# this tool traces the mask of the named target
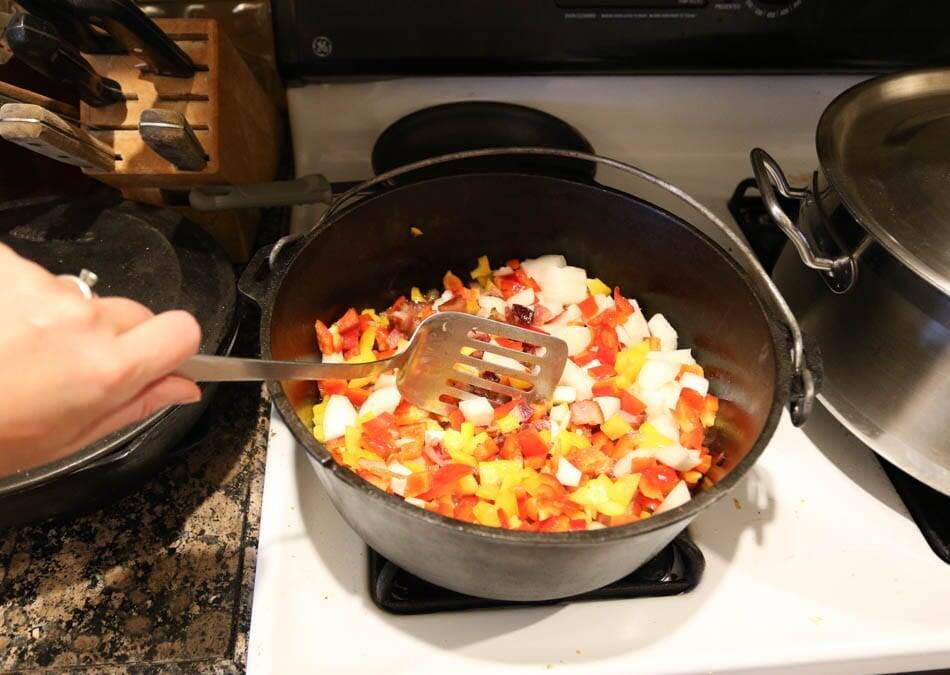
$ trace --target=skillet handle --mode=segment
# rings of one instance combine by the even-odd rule
[[[756,148],[751,151],[750,156],[754,175],[763,200],[773,220],[794,246],[803,264],[812,269],[820,271],[829,287],[834,293],[845,293],[853,287],[857,277],[857,265],[854,255],[843,255],[836,258],[825,257],[815,250],[805,233],[788,217],[778,200],[776,192],[787,198],[805,202],[812,200],[812,193],[806,188],[791,188],[779,164],[762,148]]]

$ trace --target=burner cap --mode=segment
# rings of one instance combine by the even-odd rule
[[[592,146],[576,129],[557,117],[532,108],[507,103],[479,101],[450,103],[422,109],[400,119],[388,127],[377,140],[372,153],[373,170],[378,174],[412,162],[450,153],[476,149],[510,147],[540,147],[564,149],[592,153]],[[466,172],[518,172],[535,173],[590,181],[594,176],[596,168],[594,163],[581,160],[552,157],[513,156],[467,160],[434,167],[414,173],[407,180]]]

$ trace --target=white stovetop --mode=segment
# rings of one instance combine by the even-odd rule
[[[555,671],[579,673],[798,671],[811,673],[889,672],[950,666],[950,570],[928,547],[871,453],[820,409],[802,432],[783,419],[769,448],[733,493],[700,515],[689,530],[706,557],[707,568],[698,588],[684,596],[575,604],[571,606],[398,617],[381,612],[368,599],[366,549],[330,504],[302,451],[277,416],[272,419],[272,439],[268,451],[248,662],[250,673],[521,673]]]
[[[365,547],[333,509],[303,454],[279,419],[272,420],[272,439],[268,450],[248,661],[252,673],[483,673],[567,671],[574,673],[693,672],[725,671],[880,672],[950,667],[950,569],[931,552],[871,453],[820,408],[803,431],[792,427],[786,414],[766,452],[732,494],[701,514],[689,530],[707,558],[706,573],[695,591],[680,597],[576,604],[564,607],[398,617],[377,610],[368,597]],[[537,107],[565,119],[586,134],[599,153],[633,162],[679,185],[725,217],[725,201],[739,180],[749,175],[748,151],[761,144],[784,165],[793,184],[801,184],[815,166],[814,131],[821,109],[855,77],[579,77],[410,79],[355,84],[307,85],[288,93],[298,175],[322,170],[333,181],[367,178],[372,142],[385,127],[409,111],[450,100],[502,100]],[[625,189],[638,188],[602,171],[597,179]],[[296,209],[297,225],[312,222],[313,210]]]

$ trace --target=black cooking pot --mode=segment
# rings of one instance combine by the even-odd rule
[[[564,597],[598,588],[630,573],[668,544],[699,512],[724,495],[741,477],[764,449],[790,396],[794,421],[801,423],[811,403],[813,373],[804,362],[797,325],[761,268],[752,276],[699,230],[667,212],[627,194],[581,180],[517,173],[454,174],[391,187],[354,204],[348,200],[415,168],[486,153],[563,153],[545,148],[466,152],[418,163],[382,175],[342,195],[312,232],[272,253],[268,274],[268,251],[258,252],[241,282],[241,290],[260,303],[262,358],[306,359],[315,357],[314,320],[333,321],[349,306],[383,308],[412,286],[437,287],[447,268],[465,278],[481,253],[496,261],[557,253],[638,299],[650,313],[662,312],[678,330],[682,344],[693,348],[721,402],[712,445],[725,452],[726,462],[709,472],[715,486],[696,495],[689,503],[638,523],[592,531],[553,533],[511,531],[470,524],[425,511],[382,491],[339,464],[312,435],[312,405],[319,399],[315,382],[268,383],[276,407],[304,449],[336,508],[369,545],[411,573],[447,588],[472,595],[511,600],[537,600]],[[680,192],[638,169],[591,155],[570,152],[570,157],[607,163],[670,189],[715,221],[714,215]],[[227,190],[193,194],[192,205],[227,207]],[[752,259],[748,247],[717,220],[739,255]],[[242,185],[241,200],[255,191]],[[411,236],[410,227],[420,228],[422,236]]]

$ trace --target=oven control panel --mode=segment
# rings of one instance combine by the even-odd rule
[[[930,0],[668,0],[415,0],[408,2],[382,2],[376,0],[273,0],[278,57],[284,73],[291,77],[350,78],[422,74],[479,73],[634,72],[876,72],[914,66],[950,64],[950,42],[945,33],[950,17],[950,3]]]

